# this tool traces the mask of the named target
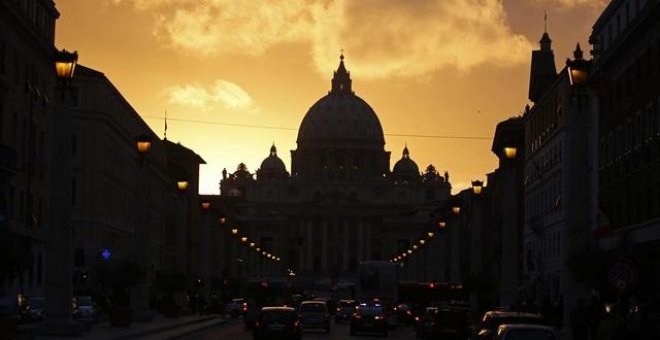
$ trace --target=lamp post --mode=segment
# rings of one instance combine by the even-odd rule
[[[201,233],[202,252],[201,255],[201,274],[203,281],[208,284],[202,285],[202,293],[206,298],[210,298],[210,293],[211,285],[207,283],[211,282],[210,277],[211,260],[209,243],[211,242],[210,228],[211,220],[211,215],[210,213],[212,204],[207,198],[199,202],[202,214]]]
[[[46,277],[44,287],[46,308],[48,316],[39,330],[46,334],[75,336],[82,333],[82,325],[72,322],[70,307],[73,294],[73,286],[74,230],[71,222],[72,204],[72,161],[71,152],[73,117],[71,106],[71,92],[75,67],[78,57],[76,52],[71,53],[63,50],[56,53],[53,57],[54,69],[57,82],[55,89],[59,95],[55,96],[51,138],[53,142],[50,162],[53,166],[50,172],[49,187],[50,203],[50,223],[46,231],[47,235]],[[31,195],[32,156],[28,155],[25,164],[27,174],[25,186],[27,195]],[[32,143],[33,137],[33,110],[29,111],[28,125],[27,150],[33,149]]]
[[[151,182],[148,156],[152,146],[152,137],[146,134],[141,134],[135,138],[135,149],[137,153],[137,160],[136,195],[137,219],[133,229],[133,234],[131,240],[131,245],[133,257],[139,267],[143,270],[144,274],[132,289],[131,300],[131,306],[134,310],[134,320],[143,321],[153,321],[156,314],[150,311],[149,300],[149,289],[153,275],[151,264],[151,253],[152,249],[151,238],[150,212],[151,210]]]
[[[461,236],[460,215],[462,206],[462,202],[460,196],[453,196],[450,201],[450,206],[453,217],[453,221],[451,229],[451,243],[450,241],[451,253],[450,278],[451,281],[456,282],[460,281],[460,263],[461,241]]]
[[[482,206],[483,186],[483,181],[476,180],[472,182],[471,208],[469,211],[469,235],[470,239],[469,247],[464,254],[469,256],[469,272],[472,277],[483,277],[484,270],[482,270],[483,264],[483,254],[484,244],[482,235],[484,231],[482,215],[483,210]],[[478,308],[479,302],[476,292],[471,292],[469,296],[470,305],[474,309]]]

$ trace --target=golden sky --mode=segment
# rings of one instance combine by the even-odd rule
[[[290,150],[296,149],[297,130],[307,110],[330,89],[330,80],[343,48],[355,93],[369,103],[378,115],[386,135],[385,149],[392,152],[391,165],[399,159],[406,143],[421,170],[431,163],[441,172],[448,171],[455,192],[467,187],[472,179],[482,179],[497,167],[497,159],[491,152],[491,139],[414,137],[409,135],[492,137],[498,122],[521,113],[526,104],[531,50],[536,49],[544,27],[544,12],[548,14],[547,28],[553,42],[557,67],[561,69],[578,41],[586,51],[591,27],[607,0],[259,0],[58,0],[57,47],[79,51],[79,63],[105,73],[155,132],[162,137],[164,113],[168,112],[168,139],[193,149],[209,163],[201,168],[200,193],[219,193],[218,184],[223,167],[231,172],[243,161],[253,173],[268,155],[272,142],[290,171]]]

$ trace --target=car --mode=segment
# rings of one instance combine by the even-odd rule
[[[470,328],[470,319],[469,310],[464,308],[448,307],[439,307],[434,314],[428,327],[427,337],[430,339],[457,340],[469,339],[471,333]]]
[[[487,311],[483,316],[480,323],[476,328],[476,333],[474,337],[475,340],[493,340],[497,334],[498,327],[503,324],[526,324],[545,325],[545,322],[540,314],[506,311]]]
[[[72,299],[72,305],[73,309],[72,314],[73,318],[80,319],[97,319],[97,312],[96,305],[90,296],[77,296]]]
[[[408,304],[400,304],[398,305],[397,306],[397,313],[398,321],[407,325],[411,325],[412,324],[414,319],[412,310],[411,309]]]
[[[352,315],[350,323],[350,336],[356,335],[361,332],[374,332],[379,333],[384,336],[387,336],[389,329],[387,319],[382,306],[373,304],[367,304],[363,303],[358,306],[354,314]]]
[[[427,336],[430,328],[430,324],[438,308],[436,307],[426,307],[426,308],[423,314],[415,317],[415,333],[418,338],[423,338]]]
[[[505,324],[498,327],[496,336],[493,338],[496,340],[522,340],[526,339],[545,340],[558,340],[559,336],[556,330],[552,327],[542,325],[528,324]]]
[[[230,315],[231,318],[236,318],[244,312],[247,304],[243,298],[235,298],[226,304],[225,308],[225,312]]]
[[[350,321],[351,318],[356,309],[356,305],[357,305],[355,300],[340,300],[336,309],[335,322]]]
[[[263,307],[256,318],[253,330],[253,340],[283,339],[300,340],[302,336],[301,322],[295,309],[291,307]]]
[[[394,304],[382,302],[381,303],[383,307],[383,311],[386,317],[388,324],[388,328],[391,330],[396,330],[398,327],[398,317],[397,306]]]
[[[29,297],[21,304],[20,309],[20,316],[22,321],[41,321],[45,316],[45,299],[42,297]]]
[[[303,330],[316,329],[322,329],[329,333],[331,329],[330,316],[325,302],[313,300],[311,301],[303,301],[300,305],[298,311]]]

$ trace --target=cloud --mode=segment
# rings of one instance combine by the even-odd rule
[[[568,7],[585,6],[595,8],[603,8],[606,4],[610,2],[610,0],[530,0],[534,3],[555,6],[560,5],[558,6]]]
[[[239,110],[253,112],[257,109],[252,98],[245,90],[235,83],[223,80],[217,80],[212,86],[206,86],[196,83],[172,86],[165,91],[170,104],[192,107],[208,111],[221,107],[232,110]]]
[[[524,36],[511,32],[501,0],[402,0],[392,1],[370,0],[297,0],[277,1],[273,0],[251,1],[219,0],[109,0],[116,2],[131,2],[139,10],[150,11],[157,16],[155,34],[166,41],[173,48],[208,57],[224,53],[260,56],[269,48],[282,43],[293,42],[310,44],[313,62],[320,73],[327,74],[336,67],[339,50],[345,49],[350,69],[359,70],[361,77],[379,78],[392,75],[409,76],[421,76],[445,68],[468,70],[483,64],[510,66],[526,62],[533,46]]]
[[[336,17],[336,22],[317,26],[313,55],[316,65],[325,70],[336,64],[336,50],[341,47],[346,48],[352,69],[359,70],[361,76],[380,77],[393,75],[418,76],[445,68],[468,70],[483,64],[497,65],[505,67],[527,62],[532,45],[525,37],[513,33],[507,23],[505,12],[499,0],[410,0],[401,2],[372,0],[345,1],[337,12],[344,15]]]

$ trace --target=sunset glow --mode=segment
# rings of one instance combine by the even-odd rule
[[[431,163],[442,173],[448,170],[454,192],[470,187],[471,179],[482,178],[496,167],[497,159],[490,150],[496,123],[510,117],[520,115],[527,101],[530,56],[544,30],[544,14],[549,7],[547,27],[558,62],[568,57],[578,41],[584,46],[595,18],[605,5],[602,0],[520,0],[355,1],[297,0],[293,1],[169,0],[67,0],[56,3],[61,15],[57,23],[57,47],[79,51],[79,64],[99,70],[105,74],[158,135],[163,136],[165,111],[168,117],[167,139],[183,144],[197,153],[208,163],[201,170],[200,193],[217,193],[222,168],[232,173],[240,162],[246,163],[250,172],[255,172],[273,143],[290,171],[290,151],[296,148],[297,130],[307,109],[330,90],[330,80],[343,50],[356,94],[368,102],[378,115],[385,133],[386,149],[392,153],[391,165],[398,160],[405,145],[409,148],[411,158],[423,169]]]

